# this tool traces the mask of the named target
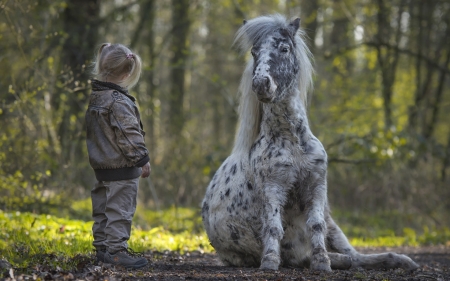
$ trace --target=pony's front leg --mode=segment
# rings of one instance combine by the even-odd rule
[[[324,217],[325,207],[327,203],[326,194],[327,189],[325,184],[320,184],[313,189],[309,203],[306,208],[307,218],[306,226],[310,236],[312,249],[312,254],[310,266],[310,270],[331,271],[330,260],[326,248],[325,239],[327,230],[327,226]]]
[[[263,204],[264,215],[262,231],[263,247],[262,257],[260,269],[278,270],[281,261],[280,252],[280,241],[282,240],[284,233],[282,225],[281,208],[284,198],[281,198],[283,193],[281,190],[276,187],[266,188],[266,200]]]

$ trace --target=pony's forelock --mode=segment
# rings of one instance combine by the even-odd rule
[[[262,38],[266,37],[275,30],[279,28],[287,28],[287,22],[285,17],[279,14],[267,16],[261,16],[250,20],[245,22],[239,29],[236,33],[235,38],[233,44],[241,53],[245,53],[257,42]]]

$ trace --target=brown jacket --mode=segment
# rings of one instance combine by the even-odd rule
[[[144,133],[138,109],[135,103],[135,98],[129,95],[126,89],[112,83],[93,80],[92,85],[93,92],[90,97],[89,105],[85,117],[86,121],[87,133],[86,141],[89,155],[90,166],[94,169],[96,177],[98,181],[113,181],[137,178],[141,175],[141,167],[145,165],[149,160],[148,151],[145,145],[144,138]]]

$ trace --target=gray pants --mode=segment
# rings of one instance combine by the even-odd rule
[[[97,182],[91,192],[94,224],[92,229],[94,238],[93,245],[96,248],[106,247],[108,251],[113,252],[120,250],[124,248],[128,248],[127,242],[130,238],[132,221],[136,208],[137,196],[139,177],[131,180],[111,181],[103,181]]]

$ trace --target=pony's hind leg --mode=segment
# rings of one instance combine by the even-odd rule
[[[386,253],[376,254],[358,254],[357,258],[353,258],[352,267],[361,267],[367,269],[390,269],[401,268],[412,271],[417,269],[419,266],[411,259],[408,256],[391,252]]]
[[[359,253],[351,246],[346,237],[330,216],[327,219],[328,234],[327,235],[327,245],[330,251],[337,252],[351,257],[352,262],[351,266],[354,268],[361,267],[367,269],[387,269],[402,268],[408,270],[416,270],[419,266],[414,261],[405,255],[393,253],[369,254],[368,255]]]
[[[350,256],[354,259],[359,253],[352,247],[347,238],[339,227],[334,221],[328,213],[326,219],[327,227],[327,231],[328,229],[326,241],[327,243],[327,247],[330,252],[335,252],[343,254]]]
[[[328,253],[331,263],[331,269],[349,269],[353,265],[352,261],[352,257],[354,257],[358,254],[355,249],[351,246],[346,237],[340,229],[335,223],[329,214],[326,214],[327,232],[327,236],[326,241],[327,245]]]

